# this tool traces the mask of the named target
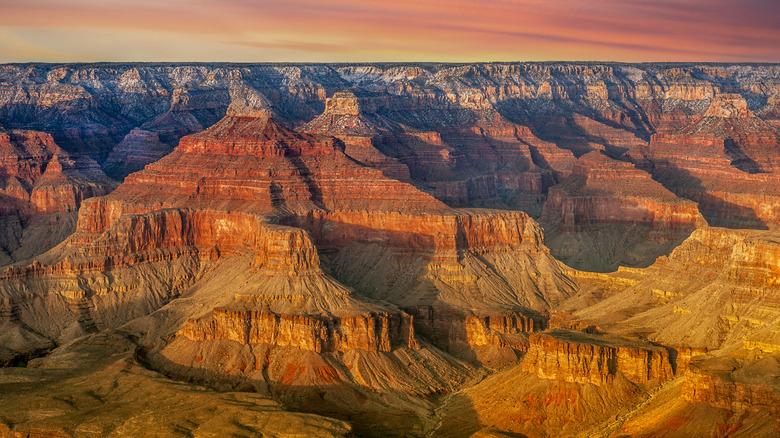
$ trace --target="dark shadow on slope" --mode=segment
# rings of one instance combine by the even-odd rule
[[[708,189],[702,184],[702,180],[686,169],[670,163],[664,163],[660,165],[656,165],[651,171],[654,180],[658,181],[667,189],[679,197],[694,201],[699,204],[699,210],[710,226],[728,227],[729,228],[768,229],[767,225],[756,215],[754,210],[748,207],[728,202],[709,193]],[[724,189],[728,189],[728,182],[724,182]]]
[[[693,230],[685,232],[665,233],[654,231],[650,225],[617,223],[608,223],[584,225],[571,229],[556,222],[540,221],[545,237],[545,245],[549,248],[552,256],[574,269],[592,272],[614,272],[621,266],[644,268],[653,264],[658,257],[667,256],[689,236]]]
[[[444,404],[437,409],[439,418],[435,428],[429,436],[432,438],[467,438],[482,430],[483,428],[478,415],[470,398],[462,393],[456,393],[448,397],[443,398]],[[512,436],[514,435],[496,434],[491,435],[497,437],[506,436]]]
[[[442,394],[408,394],[398,391],[372,389],[336,380],[331,383],[308,386],[285,385],[277,381],[272,382],[235,375],[224,374],[201,368],[196,369],[172,361],[157,352],[149,351],[145,346],[139,346],[135,353],[136,360],[145,367],[172,379],[205,386],[220,392],[255,392],[269,397],[280,403],[287,410],[321,415],[349,422],[353,427],[355,437],[398,437],[421,436],[432,427],[434,402]]]

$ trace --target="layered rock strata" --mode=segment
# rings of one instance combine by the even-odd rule
[[[695,203],[679,198],[652,179],[650,175],[636,168],[632,164],[610,158],[599,152],[591,152],[581,157],[575,166],[572,175],[561,183],[550,189],[547,202],[544,209],[543,220],[559,222],[561,227],[566,230],[575,231],[578,226],[589,225],[623,223],[648,225],[662,236],[666,233],[689,232],[704,224]]]
[[[662,381],[673,378],[675,365],[671,359],[669,350],[649,343],[618,338],[607,335],[589,334],[583,332],[557,328],[547,332],[530,335],[530,346],[522,364],[523,371],[536,374],[543,379],[553,379],[579,383],[590,383],[599,385],[612,381],[617,373],[621,373],[628,380],[637,384],[646,384],[655,379]]]
[[[378,414],[391,408],[413,425],[423,420],[426,402],[416,398],[451,390],[474,372],[473,368],[437,350],[415,335],[414,317],[391,304],[364,298],[321,271],[318,252],[337,258],[361,257],[364,242],[375,246],[370,263],[391,250],[402,263],[400,273],[416,285],[412,296],[399,297],[398,302],[429,306],[444,303],[454,311],[452,324],[467,326],[470,334],[461,339],[467,348],[492,347],[488,359],[500,363],[516,361],[525,339],[524,334],[543,322],[543,317],[517,318],[526,307],[541,310],[571,294],[574,288],[543,245],[540,229],[525,213],[453,210],[410,185],[385,177],[380,170],[360,165],[345,155],[342,142],[335,138],[292,131],[279,124],[267,99],[243,95],[234,98],[226,117],[203,132],[183,138],[176,150],[132,175],[111,195],[86,201],[80,211],[77,230],[64,245],[33,263],[6,269],[2,288],[9,299],[69,306],[58,322],[45,327],[49,338],[62,342],[77,334],[114,327],[165,306],[149,317],[159,319],[138,356],[148,364],[170,374],[211,384],[264,390],[294,408],[364,416],[359,429],[376,420],[383,430],[393,430],[395,419]],[[318,386],[335,386],[344,397],[333,405],[301,402],[316,395]],[[32,334],[40,325],[24,312],[9,324]],[[153,278],[115,298],[126,287],[124,277]],[[55,278],[69,290],[37,288],[42,279]],[[184,282],[164,282],[184,262]],[[507,277],[499,284],[480,273],[490,268]],[[379,282],[377,296],[387,297],[395,285]],[[505,315],[505,324],[490,323],[497,305]],[[463,283],[483,292],[481,297],[457,290]],[[153,300],[140,294],[145,287],[160,295]],[[418,295],[431,284],[442,293]],[[6,313],[16,316],[27,305],[21,304]]]
[[[756,411],[766,411],[775,416],[780,415],[780,393],[776,381],[780,369],[777,356],[770,356],[742,366],[732,358],[723,358],[700,360],[692,363],[689,371],[685,376],[682,391],[683,397],[692,402],[704,402],[713,407],[735,412]]]
[[[737,95],[728,94],[717,97],[703,116],[689,125],[673,133],[655,134],[643,154],[644,159],[651,163],[653,176],[675,194],[698,202],[700,211],[714,225],[755,228],[776,228],[780,214],[777,209],[779,193],[777,167],[780,162],[780,136],[776,129],[753,114],[744,99]]]
[[[554,256],[579,269],[611,272],[621,266],[648,266],[659,256],[666,254],[698,227],[707,225],[694,202],[680,198],[652,179],[650,174],[637,168],[631,163],[612,158],[601,152],[590,152],[579,158],[572,174],[559,184],[550,188],[541,219],[547,231],[546,241]]]
[[[4,231],[0,236],[0,265],[40,254],[63,240],[73,229],[76,211],[85,199],[106,194],[117,185],[104,174],[92,159],[82,156],[71,156],[54,143],[51,135],[40,132],[20,130],[0,131],[0,202],[0,218]]]
[[[280,315],[268,312],[214,308],[210,319],[189,322],[179,330],[179,334],[195,341],[205,341],[217,339],[231,340],[244,345],[253,344],[266,344],[280,346],[293,346],[305,351],[320,353],[337,351],[344,352],[354,349],[389,352],[395,347],[420,348],[415,338],[411,316],[402,314],[372,313],[360,316],[337,318],[326,316],[314,317],[310,316]]]
[[[778,278],[776,261],[780,248],[777,232],[750,230],[731,230],[720,228],[705,228],[697,230],[667,257],[662,257],[646,270],[635,270],[631,281],[609,290],[598,304],[574,313],[575,318],[634,333],[652,333],[651,338],[665,344],[700,348],[732,350],[742,348],[766,353],[774,351],[780,341],[773,327],[780,320]],[[608,275],[583,288],[595,292],[603,288],[602,284],[612,283],[619,273]]]

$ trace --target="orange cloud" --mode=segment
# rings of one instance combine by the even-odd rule
[[[265,0],[74,0],[66,2],[52,0],[0,1],[0,55],[4,61],[62,60],[53,53],[72,57],[73,61],[109,60],[188,61],[421,61],[568,60],[661,61],[780,61],[780,30],[777,25],[780,3],[775,0],[593,0],[586,2],[571,0],[395,0],[332,0],[328,2],[308,0],[269,1]]]

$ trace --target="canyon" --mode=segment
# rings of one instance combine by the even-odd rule
[[[251,435],[362,436],[772,436],[780,431],[780,137],[777,119],[780,69],[777,65],[536,63],[468,64],[347,64],[0,64],[0,219],[5,225],[0,245],[0,436],[170,434],[246,433]]]

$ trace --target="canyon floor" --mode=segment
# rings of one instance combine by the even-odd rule
[[[580,63],[424,64],[0,64],[0,356],[0,437],[178,436],[649,437],[770,437],[780,435],[780,66],[771,64],[616,64]]]

